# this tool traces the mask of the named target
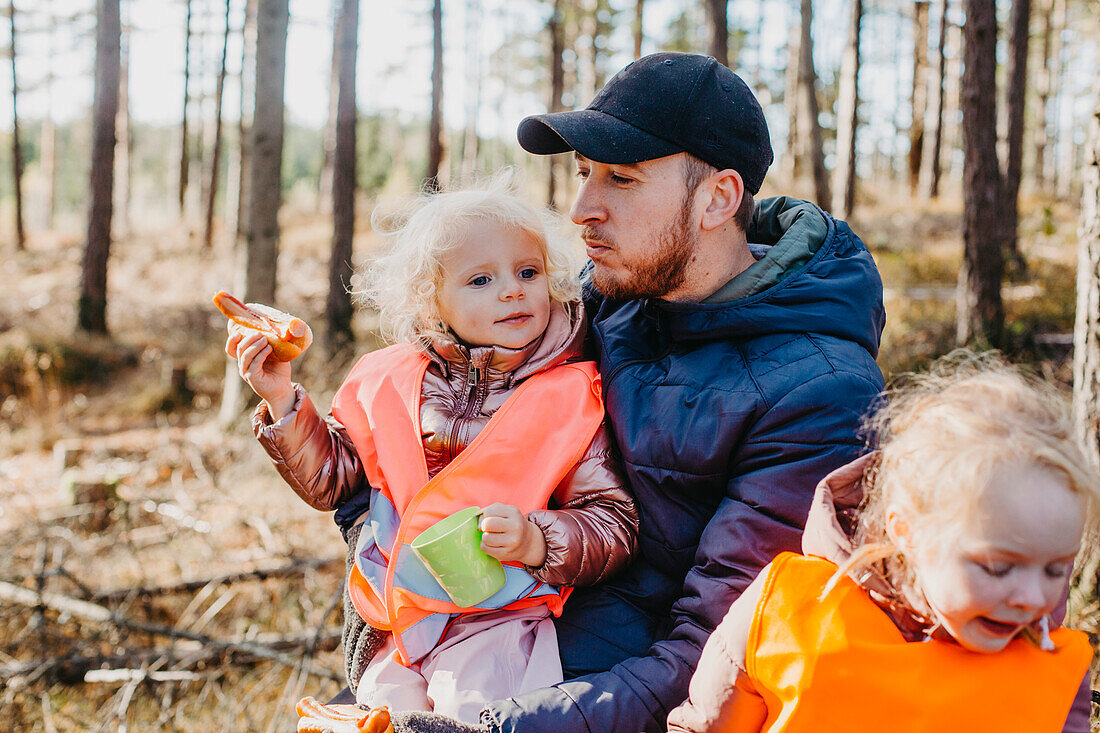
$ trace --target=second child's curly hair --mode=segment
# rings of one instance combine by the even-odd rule
[[[441,319],[437,302],[437,293],[443,274],[441,255],[461,242],[472,224],[485,222],[522,231],[536,241],[543,257],[551,301],[571,303],[580,299],[576,260],[564,238],[556,236],[561,221],[551,212],[538,209],[519,198],[514,188],[512,172],[505,171],[482,183],[460,189],[420,195],[399,211],[374,210],[371,220],[373,228],[389,240],[384,252],[352,279],[352,292],[361,302],[378,309],[383,337],[392,342],[422,343],[425,337],[447,334],[447,326]]]
[[[892,584],[913,583],[915,576],[906,556],[891,542],[886,529],[888,508],[895,507],[904,514],[916,543],[942,542],[963,522],[970,521],[977,501],[990,487],[999,471],[1023,465],[1035,465],[1059,475],[1071,491],[1083,498],[1088,528],[1093,528],[1100,499],[1100,478],[1090,465],[1074,432],[1068,402],[1053,386],[1024,374],[995,355],[958,350],[938,361],[928,373],[908,376],[887,398],[865,425],[870,444],[879,454],[863,479],[865,494],[855,538],[857,550],[839,571],[855,577],[858,570],[880,559]],[[1043,496],[1035,495],[1034,502],[1043,502]]]

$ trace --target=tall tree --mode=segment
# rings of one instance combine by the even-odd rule
[[[92,144],[89,189],[91,196],[87,235],[83,256],[81,286],[77,309],[77,325],[80,330],[103,334],[107,333],[106,315],[107,299],[107,268],[111,239],[114,155],[115,151],[115,126],[118,104],[120,49],[120,15],[119,0],[97,0],[95,71]]]
[[[1023,143],[1027,78],[1027,62],[1031,7],[1031,0],[1013,0],[1009,30],[1009,50],[1006,95],[1007,123],[1007,145],[1002,203],[1002,213],[998,218],[1004,225],[1003,246],[1005,257],[1019,270],[1024,269],[1024,261],[1018,243],[1018,197],[1022,174]]]
[[[633,56],[636,60],[641,57],[644,37],[644,23],[643,25],[645,0],[636,0],[635,5],[635,11],[632,25],[633,47]]]
[[[964,41],[962,95],[964,165],[963,178],[964,207],[963,218],[964,256],[959,278],[957,325],[957,340],[961,344],[980,340],[995,346],[1000,343],[1004,319],[1001,286],[1003,271],[999,217],[1002,186],[996,148],[996,55],[997,27],[994,0],[966,0],[966,19],[963,27]]]
[[[323,130],[322,141],[323,149],[322,162],[318,180],[317,211],[330,214],[332,202],[331,198],[332,190],[333,160],[335,145],[339,90],[339,39],[341,32],[339,25],[342,20],[341,0],[332,0],[333,43],[330,68],[328,116]]]
[[[15,0],[10,0],[9,5],[10,35],[10,52],[12,83],[12,159],[13,183],[15,198],[16,249],[22,251],[25,247],[25,236],[22,191],[22,181],[24,166],[21,144],[18,109],[18,86],[16,70],[16,60],[17,34]]]
[[[946,81],[946,47],[948,23],[948,0],[940,0],[940,12],[937,42],[937,66],[933,88],[935,92],[932,98],[934,109],[932,117],[934,121],[932,145],[929,156],[928,194],[930,198],[938,198],[941,172],[941,155],[944,127],[944,112]]]
[[[133,135],[131,127],[129,97],[129,61],[130,29],[127,22],[120,17],[120,60],[118,117],[116,123],[115,192],[114,215],[114,227],[125,235],[130,230],[130,205],[132,190]],[[120,13],[129,7],[125,3],[120,3]]]
[[[1048,117],[1050,110],[1049,102],[1051,89],[1053,36],[1053,22],[1054,0],[1040,0],[1040,15],[1041,25],[1040,36],[1042,40],[1040,63],[1036,86],[1038,98],[1034,147],[1034,175],[1035,187],[1039,190],[1045,190],[1047,177],[1046,164],[1046,156],[1048,141]]]
[[[858,114],[859,96],[858,79],[860,67],[860,38],[863,10],[862,0],[851,0],[847,40],[842,59],[838,100],[837,163],[834,173],[833,199],[832,206],[833,212],[842,219],[850,218],[854,207],[856,183],[856,142],[858,126]]]
[[[252,132],[254,117],[256,70],[256,49],[258,0],[246,0],[244,21],[242,27],[242,47],[239,85],[240,99],[240,113],[238,121],[238,155],[234,158],[233,175],[229,177],[233,183],[227,186],[231,200],[227,201],[227,231],[238,249],[243,250],[243,245],[247,242],[248,214],[247,210],[251,191],[250,179],[251,167]]]
[[[442,110],[443,78],[443,42],[442,9],[441,0],[433,0],[432,10],[433,40],[431,108],[428,148],[429,155],[424,187],[428,190],[438,190],[440,184],[439,175],[444,153]]]
[[[214,211],[217,192],[222,148],[222,116],[224,89],[227,72],[227,54],[230,26],[231,0],[225,0],[224,28],[223,32],[219,66],[215,91],[214,136],[208,182],[206,193],[203,249],[208,250],[212,248]]]
[[[339,87],[333,173],[333,232],[326,314],[327,318],[327,347],[330,353],[335,353],[347,347],[353,340],[351,324],[353,310],[347,286],[351,278],[355,213],[356,165],[356,126],[357,118],[355,89],[359,0],[343,0],[339,21],[336,25],[339,30]]]
[[[249,169],[246,173],[248,198],[244,207],[246,214],[242,271],[239,275],[245,300],[270,304],[275,302],[279,230],[278,213],[281,203],[281,171],[284,131],[284,101],[286,46],[289,15],[289,0],[257,0],[255,21],[254,84],[249,147]],[[233,362],[228,362],[219,417],[223,425],[233,424],[245,405],[245,396]]]
[[[801,0],[801,19],[799,49],[798,95],[799,99],[799,135],[808,152],[816,200],[821,206],[830,204],[829,182],[825,166],[822,133],[819,121],[819,107],[816,89],[817,80],[813,59],[812,20],[812,0]]]
[[[1089,137],[1083,181],[1084,185],[1078,245],[1077,294],[1076,321],[1074,335],[1074,383],[1073,400],[1075,420],[1094,467],[1100,468],[1100,82],[1095,85],[1094,104],[1090,122]]]
[[[178,199],[180,216],[184,216],[187,191],[189,184],[189,168],[190,164],[189,145],[190,136],[188,114],[191,100],[190,89],[190,67],[192,28],[193,0],[185,0],[186,7],[183,81],[183,103],[180,130],[180,149],[179,172]]]
[[[289,11],[288,0],[258,0],[254,119],[252,129],[251,190],[249,204],[249,221],[246,252],[244,296],[246,300],[267,303],[275,303],[277,261],[279,236],[278,213],[281,204],[281,173],[284,133],[284,99],[286,48]]]
[[[1047,168],[1050,174],[1046,176],[1047,192],[1051,193],[1059,189],[1065,172],[1061,171],[1056,156],[1060,130],[1059,110],[1063,105],[1059,104],[1064,83],[1066,48],[1064,37],[1067,29],[1068,11],[1068,0],[1054,0],[1053,19],[1053,41],[1051,56],[1049,122],[1051,132],[1047,136]]]
[[[470,180],[476,171],[479,149],[478,120],[481,106],[482,80],[482,44],[481,29],[483,22],[481,0],[467,0],[465,16],[466,28],[465,34],[466,56],[465,97],[466,95],[465,125],[462,142],[461,180],[466,181]]]
[[[913,34],[914,41],[911,104],[912,116],[909,134],[908,170],[910,191],[914,193],[918,191],[925,133],[925,117],[927,109],[927,59],[929,0],[915,0],[914,5]]]
[[[801,29],[800,23],[792,23],[789,28],[787,48],[787,61],[785,77],[784,98],[788,121],[787,142],[788,172],[793,181],[802,177],[805,141],[800,138],[800,121],[802,117],[800,106],[799,68]]]
[[[707,13],[710,27],[708,53],[721,63],[728,66],[729,62],[728,48],[729,44],[728,17],[728,0],[706,0]]]
[[[564,0],[553,0],[551,12],[547,25],[550,42],[551,84],[548,110],[552,113],[562,111],[564,107],[562,100],[565,85],[563,59],[565,46],[564,15]],[[550,155],[548,159],[548,182],[547,205],[551,208],[556,207],[557,175],[562,167],[558,156]]]

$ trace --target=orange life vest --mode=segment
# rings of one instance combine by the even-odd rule
[[[1061,731],[1075,694],[1092,658],[1091,647],[1084,633],[1061,628],[1051,635],[1056,647],[1052,652],[1042,651],[1029,641],[1017,638],[999,653],[974,653],[950,641],[907,642],[891,620],[855,582],[845,576],[824,599],[818,595],[837,567],[824,559],[785,553],[774,559],[749,633],[746,670],[769,711],[762,731],[792,733],[825,733],[833,731],[888,731],[892,733],[990,732],[1021,731],[1036,733]]]
[[[545,603],[556,616],[569,590],[541,584],[516,563],[506,564],[506,586],[477,609],[457,607],[422,566],[407,545],[433,523],[465,507],[502,502],[515,506],[525,513],[545,508],[557,485],[581,459],[604,418],[599,379],[594,362],[566,363],[529,377],[518,386],[469,445],[429,481],[419,421],[423,377],[431,360],[413,345],[401,344],[367,354],[358,361],[333,399],[333,416],[345,427],[354,444],[373,491],[369,527],[364,528],[349,579],[349,594],[359,615],[372,626],[392,631],[401,662],[411,665],[434,647],[453,614],[474,610],[517,609]]]

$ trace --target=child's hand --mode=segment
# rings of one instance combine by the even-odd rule
[[[238,372],[254,391],[259,396],[268,404],[272,420],[277,421],[287,414],[294,406],[294,393],[291,381],[291,368],[289,362],[281,362],[268,358],[272,352],[272,348],[263,335],[257,333],[244,336],[230,328],[230,334],[226,343],[226,354],[238,360]]]
[[[544,563],[546,556],[546,543],[542,530],[523,515],[517,507],[501,503],[495,503],[483,509],[479,527],[483,533],[481,548],[485,553],[501,561],[518,561],[529,567],[539,567]]]

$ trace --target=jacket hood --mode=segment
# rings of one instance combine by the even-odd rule
[[[839,221],[809,202],[782,196],[759,201],[747,240],[766,247],[764,256],[730,283],[750,280],[745,296],[724,302],[678,303],[651,300],[663,323],[677,340],[725,338],[772,333],[808,332],[832,336],[856,342],[876,357],[885,317],[881,279],[871,254],[846,223]]]

